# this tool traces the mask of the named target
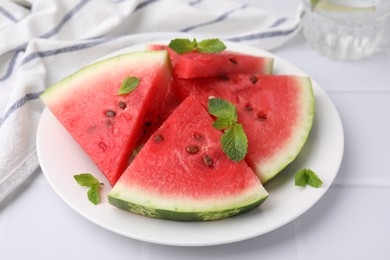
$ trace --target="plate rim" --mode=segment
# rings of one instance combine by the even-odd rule
[[[179,241],[166,240],[151,237],[132,234],[116,229],[109,225],[103,223],[94,217],[80,210],[59,188],[53,179],[46,166],[45,160],[42,156],[42,141],[44,129],[42,129],[50,111],[45,107],[39,121],[36,138],[36,142],[38,159],[45,177],[53,189],[68,206],[87,219],[97,225],[101,227],[123,236],[142,241],[163,245],[186,246],[208,246],[226,244],[241,241],[266,234],[289,223],[303,214],[316,204],[324,195],[330,187],[338,173],[342,161],[344,150],[344,132],[342,122],[339,114],[332,101],[323,88],[311,77],[316,105],[318,97],[324,98],[330,109],[338,124],[337,126],[340,145],[339,150],[338,161],[334,163],[334,172],[327,186],[318,190],[317,198],[296,213],[292,218],[288,219],[260,232],[250,232],[245,235],[241,235],[234,237],[229,237],[223,236],[223,238],[205,241],[194,241],[183,239]],[[279,63],[287,65],[297,72],[302,76],[310,76],[295,65],[276,55],[267,51],[250,46],[232,42],[224,41],[229,50],[237,51],[239,49],[244,49],[243,53],[261,55],[265,55],[274,58],[274,72]],[[99,60],[126,52],[139,50],[148,44],[153,44],[166,43],[166,40],[157,40],[138,44],[124,48],[102,56]],[[317,108],[315,118],[317,117]],[[240,216],[234,217],[239,218]],[[127,214],[132,214],[127,212]],[[147,218],[142,216],[140,217]]]

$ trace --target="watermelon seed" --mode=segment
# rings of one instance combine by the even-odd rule
[[[198,141],[202,141],[203,140],[203,136],[201,134],[197,133],[193,133],[193,135],[194,139]]]
[[[155,143],[159,143],[163,141],[164,139],[165,138],[161,135],[156,135],[154,139]]]
[[[106,116],[109,117],[113,117],[117,114],[115,112],[111,110],[107,110],[106,112]]]
[[[245,109],[245,111],[251,112],[253,109],[250,104],[246,104]]]
[[[106,151],[107,147],[107,145],[103,142],[99,142],[98,145],[102,150],[104,153]]]
[[[267,119],[267,115],[264,113],[258,113],[257,117],[259,121],[265,121]]]
[[[258,80],[256,76],[255,75],[251,75],[250,77],[250,81],[254,84],[256,84]]]
[[[144,136],[147,132],[147,130],[143,130],[143,134]]]
[[[213,165],[213,160],[207,155],[206,154],[203,158],[203,160],[205,164],[206,165],[210,167]]]
[[[226,75],[221,75],[220,78],[221,80],[226,81],[230,80],[230,78]]]
[[[186,151],[190,154],[196,154],[199,150],[200,149],[196,146],[187,146]]]
[[[122,101],[118,103],[118,105],[121,109],[125,109],[127,106],[125,102]]]
[[[233,58],[229,58],[229,61],[233,64],[237,64],[237,60],[236,60]]]
[[[149,120],[148,122],[145,122],[145,126],[150,126],[152,124]]]

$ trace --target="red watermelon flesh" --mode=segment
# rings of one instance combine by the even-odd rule
[[[233,52],[225,51],[221,53],[211,54],[207,54],[195,52],[182,55],[179,55],[165,45],[150,45],[147,47],[151,50],[168,50],[173,67],[174,76],[172,80],[175,81],[176,77],[181,78],[216,77],[215,76],[227,77],[226,74],[251,73],[268,74],[272,72],[273,60],[272,58],[264,57],[259,57],[241,54]],[[152,121],[146,121],[141,139],[139,140],[135,154],[139,151],[151,135],[166,119],[180,103],[181,99],[177,95],[176,91],[170,89],[156,120]],[[225,63],[227,59],[229,62]]]
[[[271,179],[286,166],[295,159],[306,141],[312,125],[314,114],[314,99],[310,79],[296,76],[258,75],[231,75],[231,77],[184,80],[186,79],[176,79],[172,87],[183,100],[189,95],[196,95],[206,108],[210,96],[222,98],[228,100],[237,106],[238,120],[242,123],[248,138],[248,153],[245,159],[258,176],[263,184],[267,183]]]
[[[88,66],[71,75],[45,91],[41,96],[42,100],[60,122],[96,164],[113,186],[128,165],[130,156],[141,134],[144,123],[155,118],[163,103],[171,78],[171,66],[166,51],[145,52],[131,53],[104,60]],[[129,76],[140,78],[140,83],[133,92],[123,95],[117,94],[122,82]]]
[[[132,212],[152,217],[185,221],[220,219],[248,211],[260,205],[268,196],[257,177],[244,161],[238,163],[231,160],[223,153],[220,142],[221,132],[212,127],[213,120],[195,96],[185,99],[181,104],[152,136],[113,188],[109,195],[109,202],[115,206]]]
[[[166,49],[168,50],[173,67],[173,75],[178,78],[202,78],[207,77],[222,76],[240,73],[257,74],[269,74],[272,72],[273,58],[267,57],[260,57],[242,54],[230,51],[224,51],[217,53],[213,53],[209,54],[197,52],[195,51],[182,54],[179,55],[167,46],[163,45],[150,45],[147,47],[151,50],[159,50]]]

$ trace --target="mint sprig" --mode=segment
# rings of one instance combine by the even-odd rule
[[[229,102],[225,100],[218,98],[213,98],[208,100],[208,112],[217,118],[213,125],[216,129],[225,131],[222,135],[220,140],[222,149],[229,159],[238,162],[245,158],[247,153],[248,143],[247,137],[243,128],[241,124],[237,123],[238,122],[238,118],[235,106]]]
[[[168,46],[174,51],[178,54],[183,54],[188,52],[197,51],[203,53],[216,53],[221,52],[226,49],[226,47],[224,43],[218,39],[206,39],[199,42],[194,38],[192,41],[190,39],[184,38],[180,38],[172,40],[171,41]]]
[[[117,94],[119,95],[123,95],[128,94],[136,89],[136,88],[139,84],[140,83],[140,79],[136,77],[132,76],[130,76],[123,80],[123,81],[120,88],[119,89]]]
[[[323,183],[322,181],[312,170],[308,169],[302,169],[295,174],[295,185],[297,186],[304,187],[307,185],[308,185],[315,188],[319,188]]]
[[[96,205],[100,203],[100,194],[99,196],[100,186],[104,183],[100,183],[94,176],[89,173],[83,173],[78,175],[74,175],[74,178],[76,181],[80,186],[88,187],[91,189],[89,189],[87,194],[89,201]]]

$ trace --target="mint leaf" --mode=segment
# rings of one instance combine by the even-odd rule
[[[203,40],[198,43],[196,47],[197,51],[201,52],[202,53],[217,53],[222,51],[226,49],[226,47],[223,42],[218,39],[206,39],[208,40]]]
[[[194,38],[192,41],[190,39],[180,38],[182,39],[177,39],[171,40],[168,46],[174,51],[178,54],[183,54],[189,52],[191,52],[195,50],[202,53],[215,53],[220,52],[226,49],[226,47],[224,43],[218,39],[209,39],[203,40],[199,42]]]
[[[88,187],[91,189],[89,189],[87,194],[89,201],[96,205],[100,203],[100,198],[99,194],[100,186],[104,183],[100,183],[94,176],[89,173],[83,173],[78,175],[74,175],[74,178],[80,186]]]
[[[247,137],[241,124],[237,123],[238,119],[236,108],[234,105],[227,101],[219,98],[213,98],[208,100],[208,112],[213,116],[217,117],[216,121],[212,124],[216,129],[225,131],[222,135],[220,140],[222,147],[222,149],[229,159],[238,162],[242,160],[247,154],[248,142]]]
[[[93,203],[95,205],[99,204],[100,202],[100,198],[99,193],[100,185],[95,185],[97,186],[94,186],[89,189],[87,194],[88,196],[89,201]]]
[[[319,187],[323,184],[322,180],[312,171],[309,168],[308,170],[307,168],[306,173],[308,177],[308,184],[312,187],[318,188]]]
[[[298,171],[295,175],[295,185],[298,186],[302,187],[306,186],[307,182],[307,177],[305,173],[306,173],[306,169],[305,169]]]
[[[223,130],[228,128],[233,124],[234,124],[231,119],[232,118],[226,117],[220,117],[211,125],[214,127],[219,130]]]
[[[232,160],[237,162],[241,161],[245,157],[247,153],[248,143],[247,137],[241,124],[235,124],[228,129],[227,129],[221,137],[221,140],[222,148],[226,155]]]
[[[133,91],[134,91],[137,86],[139,85],[140,81],[140,79],[136,77],[130,76],[129,75],[122,83],[120,89],[119,89],[117,94],[119,95],[123,95],[128,94]]]
[[[174,39],[173,41],[172,39],[168,46],[174,51],[178,54],[183,54],[187,52],[191,52],[195,49],[197,44],[196,39],[195,39],[192,41],[188,39]]]
[[[308,169],[302,169],[295,174],[295,185],[298,186],[304,187],[307,185],[308,185],[315,188],[319,188],[323,183],[322,181],[312,170]]]
[[[75,175],[74,178],[80,186],[91,187],[95,186],[100,184],[98,180],[92,175],[89,173],[81,173],[83,174]]]
[[[208,112],[213,115],[217,117],[231,118],[232,124],[233,124],[237,122],[237,115],[235,106],[229,102],[225,100],[218,98],[213,98],[208,100]]]

